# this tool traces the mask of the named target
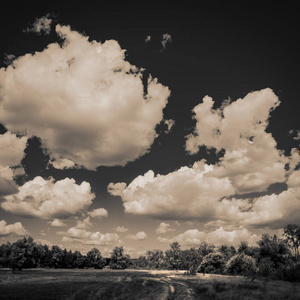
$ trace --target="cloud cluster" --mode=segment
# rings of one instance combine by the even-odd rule
[[[232,224],[237,228],[266,227],[279,228],[290,222],[297,222],[300,218],[300,197],[299,193],[300,173],[298,166],[300,162],[299,150],[293,148],[289,157],[285,156],[277,147],[276,142],[270,133],[266,132],[270,112],[279,105],[279,99],[270,89],[266,89],[248,94],[244,99],[239,99],[232,103],[224,102],[221,108],[213,109],[213,99],[205,97],[202,103],[196,106],[194,110],[196,122],[195,132],[187,137],[186,148],[191,154],[197,153],[200,146],[214,148],[218,151],[225,150],[223,155],[215,165],[209,165],[203,160],[194,163],[193,167],[184,167],[165,175],[156,175],[150,170],[145,174],[134,179],[128,186],[124,182],[108,184],[108,191],[113,195],[121,196],[125,208],[125,212],[137,215],[148,215],[156,218],[175,219],[195,219],[204,223],[212,222],[226,226]],[[273,183],[287,183],[287,190],[272,195],[258,196],[257,192],[263,192]],[[167,226],[157,229],[158,233],[163,234]],[[245,199],[238,195],[249,193],[249,198]],[[252,191],[257,194],[251,197]],[[204,237],[209,240],[210,235]]]
[[[14,235],[20,236],[24,236],[28,234],[27,230],[25,229],[21,223],[22,222],[17,222],[13,224],[7,225],[7,223],[3,220],[1,220],[0,223],[0,237]]]
[[[67,230],[67,232],[61,232],[59,233],[65,236],[62,238],[62,242],[81,243],[87,245],[109,246],[115,245],[119,245],[123,242],[119,240],[119,235],[115,233],[110,233],[102,234],[98,231],[96,232],[92,232],[85,230],[87,229],[82,229],[74,227],[72,227]]]
[[[171,43],[172,41],[172,36],[168,33],[166,33],[162,35],[162,38],[161,43],[163,47],[163,50],[167,49],[166,48],[167,43]]]
[[[192,217],[205,220],[211,219],[215,213],[216,208],[215,205],[225,196],[233,195],[234,190],[228,178],[217,178],[210,175],[215,166],[205,164],[203,160],[198,163],[195,163],[192,168],[187,167],[183,167],[178,170],[166,175],[160,175],[154,176],[154,172],[150,170],[145,174],[136,178],[126,187],[126,183],[109,184],[108,191],[113,195],[121,195],[126,212],[141,215],[147,215],[164,217],[176,219]]]
[[[115,231],[119,233],[123,233],[128,231],[128,228],[127,228],[123,226],[117,226],[115,229]]]
[[[171,239],[167,238],[158,237],[158,241],[165,243],[171,243],[177,241],[180,245],[187,246],[198,246],[200,243],[205,241],[212,244],[216,246],[227,245],[233,245],[237,246],[241,241],[247,241],[251,245],[255,245],[259,238],[256,234],[252,234],[250,231],[245,228],[241,227],[235,230],[229,231],[223,229],[225,228],[221,227],[213,231],[207,232],[197,230],[199,229],[194,229],[188,230],[183,233],[178,235]]]
[[[136,240],[145,240],[147,238],[147,234],[143,231],[139,231],[141,232],[137,232],[136,234],[130,234],[126,236],[127,239]]]
[[[53,178],[46,180],[39,176],[25,183],[23,186],[19,187],[19,192],[13,195],[4,196],[5,201],[1,204],[1,208],[14,214],[23,216],[34,217],[44,219],[55,219],[66,218],[77,213],[91,204],[95,196],[91,191],[90,183],[82,182],[79,186],[74,179],[65,178],[65,179],[55,182]]]
[[[148,151],[156,136],[155,126],[163,120],[163,111],[170,93],[169,89],[165,87],[149,76],[147,89],[148,93],[144,96],[144,89],[142,79],[142,71],[125,60],[125,51],[121,49],[117,41],[109,40],[103,43],[95,41],[89,41],[88,37],[70,29],[71,27],[56,25],[56,34],[65,42],[61,45],[57,43],[50,44],[43,51],[25,55],[16,59],[6,68],[0,68],[0,120],[10,130],[16,132],[27,130],[28,134],[40,137],[45,146],[50,151],[51,157],[59,161],[54,165],[63,169],[65,161],[67,167],[78,165],[82,165],[89,169],[94,169],[98,166],[124,165],[128,162],[136,159]]]
[[[259,192],[265,190],[270,184],[285,181],[285,165],[289,161],[276,147],[276,142],[270,133],[266,133],[270,111],[274,110],[279,104],[278,97],[269,89],[262,90],[250,93],[245,97],[230,104],[225,102],[221,108],[217,109],[213,109],[214,102],[210,97],[206,96],[201,103],[196,106],[193,110],[196,121],[196,126],[193,134],[189,135],[186,142],[186,148],[189,153],[193,154],[197,153],[200,146],[204,146],[208,148],[214,148],[218,151],[225,150],[225,155],[221,159],[219,167],[216,171],[216,176],[220,177],[229,177],[238,194],[239,193]]]

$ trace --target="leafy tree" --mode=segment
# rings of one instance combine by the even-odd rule
[[[243,275],[254,276],[257,272],[258,271],[256,265],[255,259],[252,257],[247,255],[242,252],[243,253],[237,254],[230,259],[226,264],[225,272],[229,274],[236,275]]]
[[[198,248],[198,251],[199,255],[202,259],[207,255],[210,253],[214,252],[215,250],[215,246],[212,244],[210,244],[206,242],[202,242]]]
[[[78,268],[83,269],[85,267],[86,263],[86,257],[82,255],[79,251],[75,251],[73,255],[73,266],[76,268]]]
[[[223,274],[223,273],[225,266],[225,260],[223,254],[219,252],[214,252],[210,253],[204,257],[199,267],[198,272],[216,274]]]
[[[98,249],[94,248],[93,248],[87,253],[86,258],[86,266],[88,267],[92,267],[96,269],[101,269],[105,266],[106,262],[101,255],[101,253]]]
[[[112,252],[111,255],[109,266],[112,269],[125,269],[129,267],[131,262],[130,263],[130,259],[129,255],[125,254],[124,253],[124,248],[122,247],[115,247]]]
[[[294,254],[295,260],[297,260],[299,259],[299,255],[300,237],[300,226],[296,224],[289,224],[285,226],[283,235],[284,237],[284,238],[292,249]]]
[[[182,266],[181,264],[182,269],[187,270],[195,274],[197,269],[200,264],[202,260],[202,258],[199,254],[199,251],[195,248],[189,248],[191,249],[182,250],[181,252]]]
[[[146,257],[147,256],[142,255],[138,257],[135,262],[135,266],[138,268],[145,269],[145,268],[149,268],[149,263]]]
[[[226,245],[221,245],[223,246],[219,247],[218,251],[223,254],[225,261],[227,261],[237,253],[237,252],[234,246],[230,246],[230,247]]]
[[[146,252],[146,259],[150,268],[158,269],[163,268],[166,264],[165,258],[164,254],[162,250],[150,250]]]
[[[62,267],[63,257],[63,250],[57,246],[52,246],[51,253],[51,267],[57,268],[61,268]]]
[[[166,251],[165,253],[166,259],[167,262],[172,269],[174,269],[178,270],[182,263],[181,251],[180,246],[178,242],[173,242],[170,246],[171,249]]]

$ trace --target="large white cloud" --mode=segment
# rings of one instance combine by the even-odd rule
[[[149,76],[147,89],[148,93],[144,96],[144,87],[141,79],[142,71],[126,61],[124,52],[116,41],[110,40],[103,43],[93,41],[66,26],[56,25],[56,34],[65,41],[61,47],[58,43],[50,44],[44,51],[25,55],[14,60],[12,64],[5,68],[0,69],[0,120],[10,130],[16,132],[27,130],[28,134],[40,137],[47,148],[51,152],[51,156],[59,160],[58,164],[61,169],[63,159],[67,159],[69,167],[72,161],[93,170],[100,165],[125,165],[128,161],[132,161],[146,153],[156,137],[155,127],[163,118],[163,111],[170,93],[169,89],[160,84]]]
[[[24,228],[21,222],[17,222],[13,224],[7,224],[6,221],[2,220],[0,222],[0,237],[12,235],[23,236],[28,235],[28,231]]]
[[[154,176],[154,171],[149,171],[143,176],[139,176],[135,179],[126,187],[126,183],[109,184],[108,190],[112,195],[121,195],[125,209],[125,212],[140,215],[148,215],[172,218],[187,218],[192,217],[204,220],[207,220],[214,216],[217,204],[224,196],[228,196],[234,194],[234,190],[228,178],[217,178],[210,175],[214,171],[214,166],[205,164],[203,160],[194,164],[193,168],[184,167],[172,173],[165,175],[160,175]]]
[[[285,181],[285,165],[289,161],[276,147],[276,142],[270,133],[265,131],[268,125],[268,120],[270,112],[277,107],[280,103],[277,96],[269,89],[262,90],[250,93],[244,98],[231,103],[224,103],[222,108],[217,109],[213,109],[214,102],[210,97],[206,96],[201,103],[196,106],[193,111],[195,113],[196,125],[194,133],[189,135],[186,142],[186,150],[192,154],[197,153],[200,146],[205,146],[208,148],[216,148],[218,152],[224,148],[225,154],[219,164],[219,168],[215,169],[216,176],[229,177],[233,185],[236,189],[238,193],[246,193],[263,191],[268,188],[270,184]]]
[[[39,176],[25,183],[23,186],[19,187],[19,192],[16,194],[4,197],[5,201],[0,205],[3,209],[17,215],[47,219],[65,218],[73,215],[90,205],[95,196],[91,191],[90,183],[82,182],[79,186],[74,179],[65,178],[65,179],[55,182],[53,178],[46,180]]]

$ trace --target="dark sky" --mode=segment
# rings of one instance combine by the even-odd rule
[[[95,245],[105,254],[116,244],[123,244],[133,257],[146,249],[155,248],[165,249],[174,238],[187,246],[195,245],[199,240],[218,241],[217,230],[221,228],[235,236],[233,243],[241,239],[240,235],[249,236],[254,240],[263,232],[278,232],[283,224],[297,219],[300,214],[299,194],[292,193],[285,208],[280,201],[268,199],[270,207],[276,202],[279,210],[267,220],[253,221],[253,216],[245,223],[210,212],[191,215],[185,208],[184,202],[191,207],[195,204],[187,199],[177,199],[174,195],[183,193],[192,198],[187,184],[182,187],[187,192],[173,192],[178,185],[170,179],[157,186],[153,184],[152,189],[161,189],[160,193],[153,193],[153,198],[141,187],[141,194],[114,196],[107,192],[108,183],[124,182],[128,185],[137,177],[153,169],[154,174],[169,175],[185,165],[191,170],[194,163],[204,158],[208,164],[215,165],[232,148],[223,145],[220,152],[205,142],[198,152],[192,155],[185,150],[186,136],[194,132],[196,124],[202,121],[193,118],[193,109],[207,94],[214,100],[213,109],[217,109],[226,98],[233,102],[249,93],[270,87],[281,103],[276,109],[270,108],[269,123],[263,133],[270,133],[277,144],[271,149],[283,150],[285,159],[281,165],[288,165],[292,147],[299,150],[299,132],[300,26],[296,6],[276,2],[264,1],[86,1],[79,3],[72,1],[28,1],[20,3],[16,1],[5,1],[5,14],[0,20],[0,61],[3,68],[7,66],[7,54],[21,57],[29,53],[42,52],[51,43],[62,43],[63,39],[55,34],[55,25],[70,25],[71,29],[89,37],[89,41],[103,42],[114,39],[126,52],[125,61],[143,69],[143,84],[150,74],[171,91],[168,103],[163,110],[163,120],[173,119],[176,123],[167,134],[167,124],[157,122],[156,131],[158,136],[143,155],[130,161],[124,166],[99,166],[97,170],[77,169],[56,170],[52,165],[47,167],[50,152],[41,136],[42,146],[39,139],[30,139],[22,161],[27,175],[20,178],[17,182],[19,186],[31,181],[38,175],[46,179],[52,176],[56,182],[72,177],[78,185],[85,181],[89,183],[95,196],[90,206],[82,210],[60,218],[67,225],[63,227],[50,226],[53,219],[49,215],[37,216],[0,208],[0,221],[4,220],[7,225],[19,222],[35,238],[65,247],[85,251]],[[233,193],[218,195],[220,201],[225,197],[248,198],[254,200],[263,195],[278,194],[296,187],[287,183],[290,173],[285,174],[285,178],[270,180],[271,172],[263,178],[262,186],[268,184],[267,188],[245,191],[227,174],[230,181],[236,185]],[[88,217],[88,212],[101,207],[108,211],[108,217],[90,218],[91,225],[77,227],[76,238],[68,230],[75,227],[77,221]],[[52,20],[50,34],[23,31],[31,27],[35,20],[45,16]],[[0,121],[10,131],[14,132],[27,112],[20,105],[18,121]],[[142,213],[135,209],[124,211],[123,202],[134,200],[139,201],[146,196]],[[3,241],[17,239],[18,231],[4,228],[2,233]],[[101,243],[91,238],[91,234],[99,231],[104,236],[110,241]],[[0,76],[0,102],[7,92]],[[163,49],[162,36],[168,33],[172,38]],[[148,207],[145,203],[156,203],[157,199],[169,207],[164,208],[164,204]],[[264,146],[260,146],[261,159],[266,161],[263,152]],[[252,208],[255,215],[264,205]],[[250,112],[255,120],[259,108]],[[165,230],[155,231],[162,222]],[[116,226],[123,226],[129,230],[122,232]],[[200,203],[204,197],[199,189],[201,196],[195,198]],[[240,112],[246,115],[249,105]],[[145,42],[146,36],[151,36],[151,41]],[[277,161],[270,161],[271,169]],[[143,231],[146,235],[135,235]],[[256,181],[249,175],[248,180]],[[216,177],[223,179],[224,174]],[[261,213],[266,216],[270,211]],[[32,110],[32,115],[39,112]],[[177,209],[170,209],[173,204]],[[4,197],[2,203],[8,202]]]

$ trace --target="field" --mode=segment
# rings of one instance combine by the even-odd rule
[[[252,281],[246,278],[238,277],[216,275],[200,274],[196,276],[185,276],[182,271],[177,271],[115,270],[66,270],[40,269],[24,270],[14,274],[9,269],[0,269],[0,299],[41,299],[45,300],[52,299],[86,300],[91,299],[106,299],[110,300],[115,299],[149,299],[153,300],[184,299],[271,299],[300,299],[300,283],[295,284],[287,282],[275,281],[261,281],[256,279]]]

